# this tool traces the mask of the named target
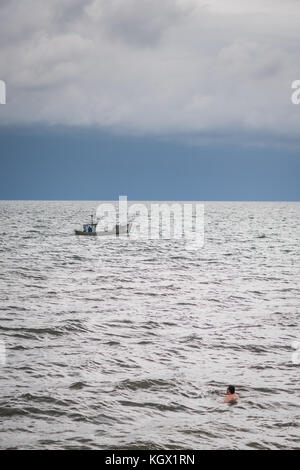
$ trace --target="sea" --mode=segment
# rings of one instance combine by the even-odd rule
[[[300,285],[300,202],[204,202],[204,243],[196,249],[187,249],[185,240],[176,238],[100,237],[76,236],[74,232],[95,213],[101,201],[0,201],[0,449],[196,449],[300,449],[300,333],[299,329]],[[234,385],[239,396],[237,403],[223,404],[227,385]]]

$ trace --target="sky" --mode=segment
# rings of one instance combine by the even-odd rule
[[[292,82],[300,78],[300,59],[299,38],[300,4],[298,0],[155,0],[2,0],[0,4],[0,79],[5,81],[7,89],[6,105],[0,104],[0,199],[82,199],[91,200],[114,199],[124,193],[134,200],[299,200],[300,152],[300,106],[292,103]]]

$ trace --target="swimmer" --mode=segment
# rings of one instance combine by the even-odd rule
[[[227,396],[224,400],[224,403],[230,403],[235,402],[237,401],[239,397],[235,392],[235,387],[233,385],[229,385],[226,392]]]

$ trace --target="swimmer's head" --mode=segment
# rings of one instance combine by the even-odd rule
[[[225,392],[229,395],[231,395],[235,393],[235,387],[233,385],[229,385],[227,389],[227,392]]]

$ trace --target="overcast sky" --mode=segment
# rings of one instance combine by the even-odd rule
[[[299,135],[300,107],[291,103],[291,82],[300,78],[300,55],[299,40],[300,0],[38,0],[0,0],[0,77],[7,83],[7,106],[0,106],[0,124],[46,124],[96,126],[104,130],[133,135],[175,135],[193,139],[206,138],[243,138],[259,142],[272,138],[297,139]]]
[[[0,78],[7,84],[7,103],[0,106],[0,199],[117,199],[120,194],[127,194],[129,199],[206,200],[300,200],[300,105],[291,104],[292,82],[300,79],[300,49],[299,44],[300,0],[0,0]]]

